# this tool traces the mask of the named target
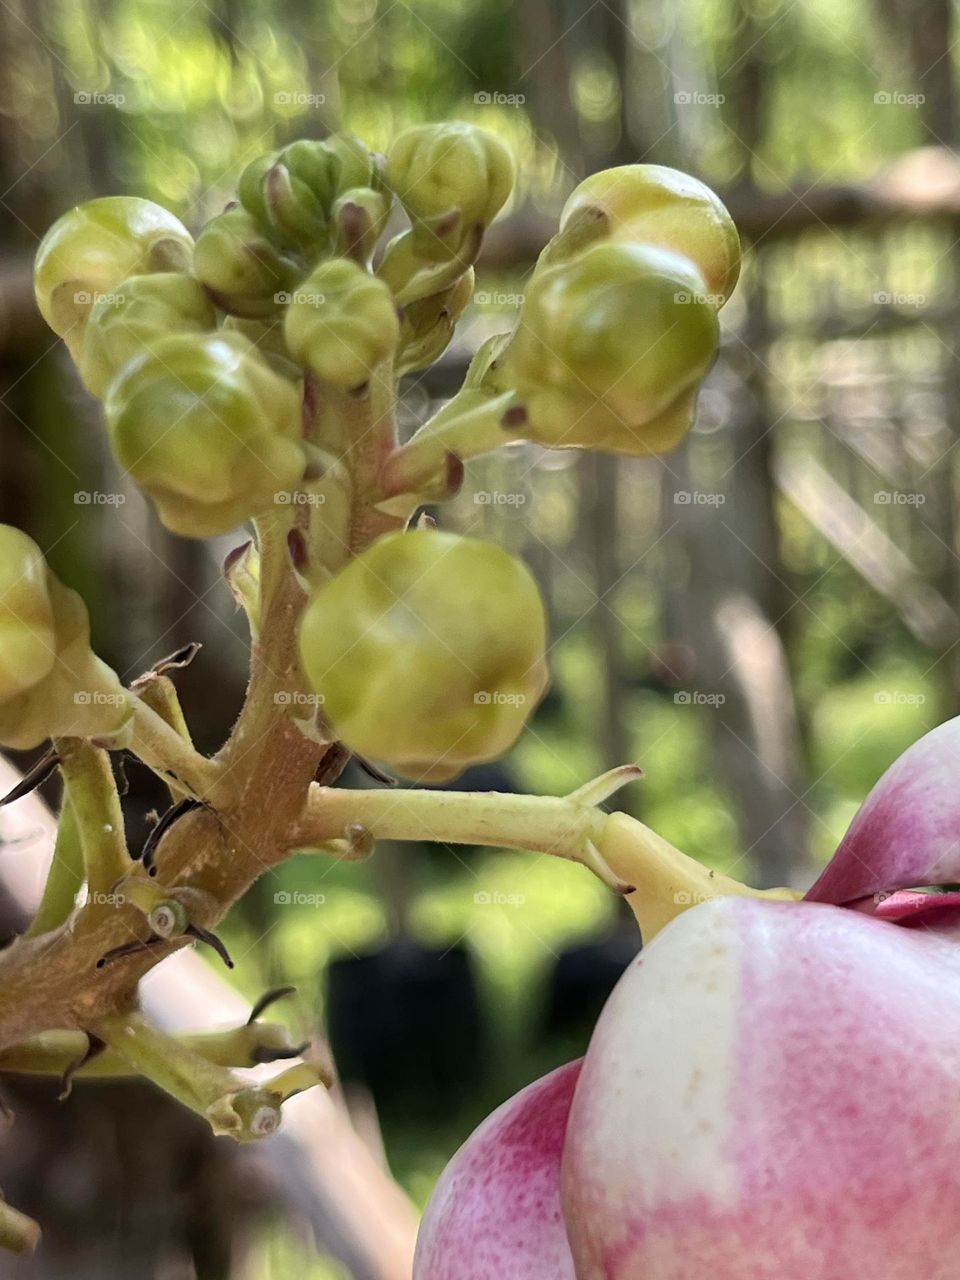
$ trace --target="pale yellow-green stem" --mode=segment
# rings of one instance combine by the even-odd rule
[[[496,395],[474,388],[467,388],[451,400],[404,445],[395,451],[384,465],[378,480],[384,498],[418,491],[442,477],[446,460],[451,455],[464,462],[522,439],[525,416],[517,405],[515,393],[509,391]]]
[[[68,919],[75,907],[78,894],[83,887],[85,876],[82,843],[73,808],[67,798],[63,804],[58,824],[54,850],[40,905],[24,936],[31,937],[56,929]]]
[[[161,715],[133,691],[131,697],[133,713],[130,725],[131,738],[128,744],[130,750],[152,769],[180,791],[188,791],[195,797],[216,804],[229,803],[233,790],[227,777],[218,762],[203,756]]]
[[[708,898],[733,895],[792,899],[798,896],[790,889],[759,891],[708,868],[669,844],[644,824],[621,813],[608,814],[595,807],[626,782],[638,776],[638,769],[614,770],[566,797],[538,797],[490,792],[478,793],[420,790],[354,790],[312,786],[305,811],[288,837],[295,848],[331,842],[354,826],[361,826],[372,838],[468,844],[535,851],[582,863],[615,889],[624,894],[637,919],[643,939],[648,942],[671,919]]]
[[[221,1031],[182,1035],[173,1038],[179,1045],[208,1062],[223,1068],[246,1068],[291,1055],[299,1047],[293,1044],[286,1028],[277,1023],[253,1023]],[[0,1072],[61,1077],[85,1057],[89,1044],[88,1036],[82,1031],[65,1029],[41,1033],[27,1040],[0,1051]],[[139,1074],[117,1050],[109,1047],[89,1058],[76,1072],[77,1077],[102,1079],[130,1077]]]
[[[127,850],[122,809],[108,753],[84,739],[56,739],[54,745],[59,758],[67,801],[78,829],[83,858],[83,867],[89,895],[93,898],[110,895],[114,884],[131,870],[134,864]]]
[[[325,1080],[325,1072],[313,1064],[299,1064],[263,1085],[250,1085],[227,1069],[209,1060],[180,1039],[167,1035],[150,1024],[137,1012],[103,1019],[93,1030],[136,1073],[150,1080],[189,1108],[207,1119],[216,1134],[230,1136],[241,1141],[266,1137],[279,1127],[282,1102],[294,1093]]]

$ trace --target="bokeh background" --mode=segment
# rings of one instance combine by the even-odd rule
[[[551,610],[553,687],[522,743],[499,765],[469,775],[471,787],[563,792],[615,763],[639,760],[647,776],[616,801],[689,853],[759,884],[808,883],[880,771],[919,733],[956,711],[960,684],[957,510],[960,170],[953,0],[66,0],[4,0],[0,15],[0,518],[29,530],[91,606],[98,649],[128,679],[189,640],[206,646],[179,684],[199,744],[215,748],[242,696],[248,637],[221,582],[220,563],[239,537],[202,545],[169,536],[112,463],[93,404],[34,308],[30,262],[46,226],[76,201],[118,191],[153,197],[194,227],[222,207],[248,160],[291,139],[346,128],[381,149],[404,124],[447,117],[474,121],[504,137],[517,158],[518,188],[482,255],[475,299],[447,356],[404,388],[404,420],[411,429],[455,387],[477,342],[509,323],[538,250],[577,179],[607,165],[646,160],[687,168],[723,193],[745,237],[745,275],[725,314],[723,350],[687,445],[662,460],[625,460],[525,449],[476,463],[442,523],[504,541],[535,568]],[[292,1023],[333,1043],[354,1123],[408,1193],[422,1205],[443,1163],[484,1113],[527,1081],[583,1049],[599,1005],[639,941],[615,901],[580,869],[528,854],[386,845],[363,867],[291,862],[236,907],[225,934],[239,965],[232,979],[249,998],[282,981],[297,983]],[[46,1086],[9,1082],[20,1120],[0,1151],[0,1178],[9,1197],[44,1219],[60,1260],[18,1264],[17,1276],[328,1280],[349,1275],[388,1280],[331,1218],[296,1199],[297,1169],[267,1171],[211,1142],[194,1122],[145,1089],[80,1086],[58,1111]],[[131,767],[129,803],[134,824],[160,799],[146,776]]]

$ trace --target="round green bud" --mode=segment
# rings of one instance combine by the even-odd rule
[[[349,190],[377,188],[371,193],[378,196],[380,183],[378,160],[358,140],[344,136],[319,141],[303,140],[295,142],[279,152],[260,157],[244,169],[238,185],[238,194],[242,205],[254,218],[265,235],[278,245],[297,248],[311,260],[330,248],[331,228],[336,220],[336,204]],[[380,196],[374,221],[381,225],[386,215],[386,201]]]
[[[551,447],[573,446],[637,455],[662,452],[676,444],[692,424],[696,394],[715,357],[719,338],[716,308],[706,297],[703,279],[687,257],[650,246],[606,242],[586,250],[570,261],[536,273],[530,284],[515,333],[491,375],[497,387],[515,387],[527,411],[526,437]]]
[[[269,316],[281,308],[283,294],[292,288],[301,271],[294,262],[280,253],[262,232],[253,216],[238,204],[217,215],[204,228],[198,237],[194,252],[194,271],[216,305],[229,314],[250,318]]]
[[[104,197],[73,208],[57,220],[42,239],[35,262],[34,279],[37,302],[44,319],[65,342],[73,357],[79,364],[88,315],[99,298],[112,293],[131,274],[188,270],[194,241],[175,215],[151,201],[132,197]]]
[[[438,261],[457,253],[468,236],[484,230],[503,206],[512,189],[514,173],[511,155],[500,139],[468,123],[445,123],[414,126],[400,133],[389,150],[385,180],[414,223],[420,256]]]
[[[315,593],[305,612],[299,635],[302,663],[333,730],[351,750],[385,762],[415,781],[449,780],[470,764],[498,757],[513,744],[546,688],[546,619],[536,583],[523,563],[496,545],[431,529],[387,535],[375,542]]]
[[[209,335],[172,335],[158,341],[121,371],[110,387],[104,406],[112,445],[119,462],[151,498],[165,527],[186,537],[209,537],[226,533],[271,504],[276,494],[296,489],[306,465],[300,435],[300,406],[296,388],[272,370],[254,346],[240,334],[222,332]]]
[[[80,367],[85,384],[95,395],[102,396],[115,374],[130,360],[157,339],[172,333],[212,331],[216,325],[216,312],[201,285],[190,276],[178,273],[132,276],[117,287],[117,292],[100,299],[91,311]]]
[[[53,612],[47,588],[47,567],[40,549],[26,534],[10,526],[0,524],[0,704],[28,689],[48,674],[55,660]]]
[[[130,715],[129,700],[116,675],[90,649],[88,612],[81,598],[52,575],[37,545],[18,529],[0,524],[0,743],[15,749],[33,749],[49,736],[104,736],[119,733]]]
[[[390,210],[390,201],[386,194],[368,187],[359,187],[350,189],[337,198],[332,207],[334,238],[334,247],[337,253],[350,257],[362,263],[369,263],[386,223]]]
[[[399,323],[392,294],[385,284],[352,261],[345,259],[332,259],[318,266],[291,296],[284,322],[284,332],[289,351],[301,364],[311,369],[321,381],[343,388],[358,387],[367,382],[376,367],[395,350],[399,332]]]
[[[582,181],[569,197],[560,215],[560,234],[546,252],[546,261],[552,262],[565,252],[576,251],[579,242],[607,237],[620,242],[645,243],[673,250],[692,259],[704,278],[707,293],[718,308],[724,304],[735,287],[740,272],[741,252],[738,233],[727,208],[710,188],[691,176],[666,166],[634,164],[601,171]]]

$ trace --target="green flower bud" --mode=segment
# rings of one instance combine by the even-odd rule
[[[279,253],[261,231],[253,217],[242,206],[234,206],[211,220],[199,234],[194,253],[194,268],[196,275],[218,307],[233,315],[252,318],[268,316],[278,311],[282,303],[280,296],[292,288],[301,271],[293,261]]]
[[[485,230],[505,202],[512,188],[514,175],[511,155],[500,139],[472,125],[461,123],[415,125],[399,134],[389,151],[385,179],[413,222],[421,257],[440,261],[456,253],[469,233]]]
[[[698,387],[714,360],[719,339],[716,310],[706,297],[704,281],[688,257],[648,246],[603,242],[565,263],[537,272],[531,282],[513,339],[486,377],[494,386],[515,388],[528,414],[524,435],[549,447],[576,446],[635,455],[662,452],[675,444],[691,426]]]
[[[74,358],[79,364],[88,314],[100,295],[109,294],[131,274],[188,270],[193,242],[188,232],[175,216],[151,201],[130,197],[105,197],[75,207],[57,220],[45,235],[38,250],[34,271],[35,291],[39,308],[48,325],[64,340]]]
[[[741,253],[738,232],[725,206],[709,187],[687,174],[665,166],[636,164],[601,171],[582,181],[567,200],[560,217],[560,233],[545,252],[544,260],[548,265],[579,250],[583,243],[607,237],[616,241],[644,243],[670,249],[689,257],[697,266],[716,307],[722,306],[734,289],[740,272]]]
[[[254,218],[265,235],[278,245],[298,248],[311,259],[330,249],[331,227],[336,221],[336,203],[349,191],[361,188],[377,196],[380,183],[378,161],[358,140],[348,137],[334,137],[321,141],[300,140],[278,152],[260,157],[243,170],[238,186],[238,194],[242,205]],[[387,211],[386,202],[381,196],[373,221],[381,226]]]
[[[453,286],[439,293],[410,304],[403,311],[396,369],[397,376],[429,367],[445,350],[453,336],[457,322],[474,294],[475,272],[470,268]]]
[[[0,743],[15,749],[33,749],[49,736],[95,736],[119,733],[130,714],[128,697],[115,673],[93,654],[89,641],[89,618],[82,599],[53,576],[36,544],[25,533],[6,525],[0,525]]]
[[[390,211],[390,200],[385,194],[368,187],[359,187],[348,190],[335,201],[332,209],[334,232],[334,248],[338,253],[352,258],[361,263],[368,264],[385,225]]]
[[[47,590],[47,567],[41,551],[27,535],[12,526],[0,525],[0,659],[0,704],[30,688],[47,675],[55,661],[53,613]]]
[[[405,307],[453,287],[471,266],[474,257],[473,246],[468,246],[470,252],[461,257],[452,257],[440,262],[426,261],[421,255],[414,230],[407,230],[392,238],[386,246],[376,274],[391,290],[398,306]]]
[[[546,688],[546,622],[536,583],[523,563],[495,545],[447,533],[424,530],[381,537],[314,594],[301,624],[300,649],[304,668],[334,732],[354,751],[386,762],[406,777],[434,782],[450,779],[472,763],[497,757],[513,744]]]
[[[115,374],[131,359],[158,338],[177,332],[200,332],[214,330],[216,323],[216,313],[201,285],[190,276],[177,273],[131,276],[116,291],[98,301],[90,313],[80,368],[85,384],[95,395],[102,396]]]
[[[350,260],[333,259],[318,266],[292,296],[284,321],[285,337],[290,353],[302,364],[312,369],[320,380],[341,388],[357,387],[367,382],[375,368],[394,351],[398,337],[399,323],[392,294],[383,283]]]
[[[112,445],[120,463],[151,498],[165,527],[183,536],[206,537],[224,534],[270,505],[276,493],[296,488],[306,464],[300,436],[300,406],[296,388],[275,373],[248,340],[238,333],[221,332],[209,335],[172,335],[160,340],[122,370],[110,387],[105,404]]]

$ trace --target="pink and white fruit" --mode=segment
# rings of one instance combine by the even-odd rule
[[[960,1275],[960,1108],[954,1104],[960,1067],[960,895],[902,891],[960,881],[960,718],[938,728],[907,751],[874,787],[831,863],[803,903],[725,896],[678,915],[630,966],[607,1003],[576,1081],[556,1073],[518,1095],[484,1124],[455,1157],[426,1213],[414,1280],[552,1280],[573,1275],[579,1280],[949,1280]],[[534,1198],[516,1200],[525,1182],[512,1145],[516,1133],[538,1134]],[[476,1224],[513,1222],[494,1261],[463,1248]],[[550,1124],[537,1125],[543,1099],[559,1080],[574,1090],[572,1102],[553,1108]],[[563,1249],[555,1198],[560,1199],[570,1259]]]
[[[435,1189],[419,1232],[413,1276],[439,1280],[488,1280],[499,1276],[513,1280],[574,1280],[573,1265],[562,1217],[558,1174],[568,1115],[582,1062],[576,1060],[528,1086],[489,1116],[448,1164]]]

